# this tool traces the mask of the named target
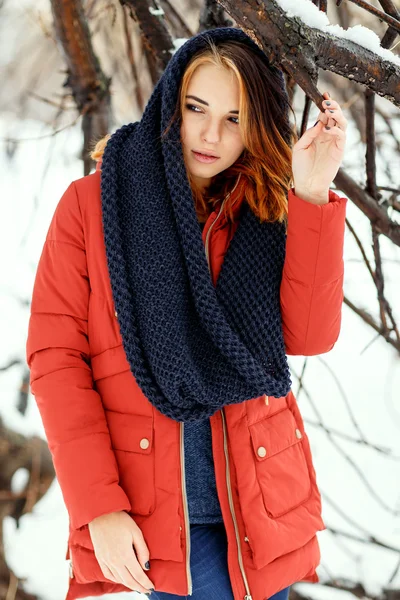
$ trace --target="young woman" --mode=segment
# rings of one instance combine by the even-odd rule
[[[238,28],[221,28],[204,31],[185,42],[174,54],[151,96],[140,121],[125,125],[98,143],[92,156],[98,161],[95,173],[72,182],[60,200],[48,232],[35,280],[27,345],[27,360],[31,370],[31,388],[39,407],[70,521],[67,556],[71,560],[68,599],[132,590],[148,593],[156,600],[193,596],[193,600],[243,600],[286,599],[292,582],[316,582],[320,554],[316,533],[325,528],[309,443],[291,385],[287,355],[314,355],[330,351],[339,336],[343,293],[343,246],[346,200],[329,189],[342,160],[347,123],[337,102],[326,94],[317,124],[296,141],[289,120],[289,105],[283,77],[253,40]]]

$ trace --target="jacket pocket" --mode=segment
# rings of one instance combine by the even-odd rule
[[[303,433],[297,424],[294,416],[289,407],[269,417],[261,420],[249,426],[256,468],[256,474],[260,487],[266,511],[270,517],[277,518],[294,509],[309,499],[312,491],[311,480],[303,446]]]
[[[113,450],[117,460],[120,477],[120,484],[128,496],[132,507],[130,513],[142,515],[149,515],[155,510],[155,460],[153,442],[153,416],[105,410]]]

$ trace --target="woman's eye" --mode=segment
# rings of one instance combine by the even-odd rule
[[[200,108],[194,105],[190,104],[186,104],[185,107],[193,112],[197,112],[198,111],[202,112]],[[233,119],[236,121],[230,121],[237,125],[239,125],[238,117],[230,117],[229,120]]]
[[[188,110],[196,109],[200,110],[199,107],[195,106],[196,105],[186,104],[186,108],[190,109]],[[196,112],[195,110],[194,112]]]

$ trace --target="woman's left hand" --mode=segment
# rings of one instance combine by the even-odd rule
[[[316,203],[325,198],[328,202],[329,188],[340,167],[343,157],[346,138],[347,121],[342,112],[338,102],[330,98],[328,92],[324,92],[323,97],[324,112],[319,112],[317,124],[306,130],[293,147],[292,152],[292,165],[295,193],[298,196]],[[331,127],[325,131],[325,126]]]

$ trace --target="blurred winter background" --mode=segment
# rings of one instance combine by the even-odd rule
[[[332,352],[316,357],[290,357],[294,386],[312,448],[319,486],[323,496],[323,515],[328,529],[318,534],[322,553],[318,584],[296,583],[292,589],[300,595],[321,600],[347,597],[400,599],[400,259],[400,157],[399,4],[373,2],[371,7],[392,14],[392,26],[354,3],[328,2],[327,17],[311,0],[281,1],[290,18],[300,17],[307,25],[320,29],[321,34],[353,40],[356,61],[364,61],[362,46],[375,53],[375,61],[392,61],[397,71],[397,98],[387,99],[375,93],[373,106],[366,87],[338,73],[339,68],[319,69],[317,86],[320,93],[326,90],[339,102],[350,125],[342,171],[351,178],[345,238],[345,298],[341,334]],[[68,582],[68,564],[65,558],[69,522],[57,480],[52,478],[50,465],[48,480],[38,481],[38,453],[46,465],[44,429],[34,400],[29,394],[25,350],[30,301],[35,271],[52,214],[67,185],[95,166],[82,157],[84,142],[138,118],[161,68],[142,41],[141,28],[146,26],[140,13],[136,21],[119,0],[71,0],[89,27],[93,55],[83,52],[82,56],[91,59],[97,74],[113,79],[106,98],[81,93],[88,81],[69,78],[78,58],[67,54],[74,47],[63,41],[56,14],[67,2],[44,0],[1,0],[0,5],[0,153],[0,253],[1,258],[0,303],[1,475],[0,498],[2,534],[0,558],[0,599],[33,598],[64,600]],[[189,0],[141,1],[129,3],[146,10],[171,35],[171,49],[203,27],[225,22],[228,16],[217,3]],[[371,220],[356,199],[356,189],[373,194],[383,214],[383,232],[372,234]],[[307,95],[292,79],[290,88],[300,128]],[[367,180],[366,160],[367,140],[376,162]],[[98,107],[99,120],[81,116],[91,101]],[[313,125],[320,110],[311,102],[306,127]],[[383,36],[390,51],[378,48]],[[223,5],[242,5],[238,0]]]

